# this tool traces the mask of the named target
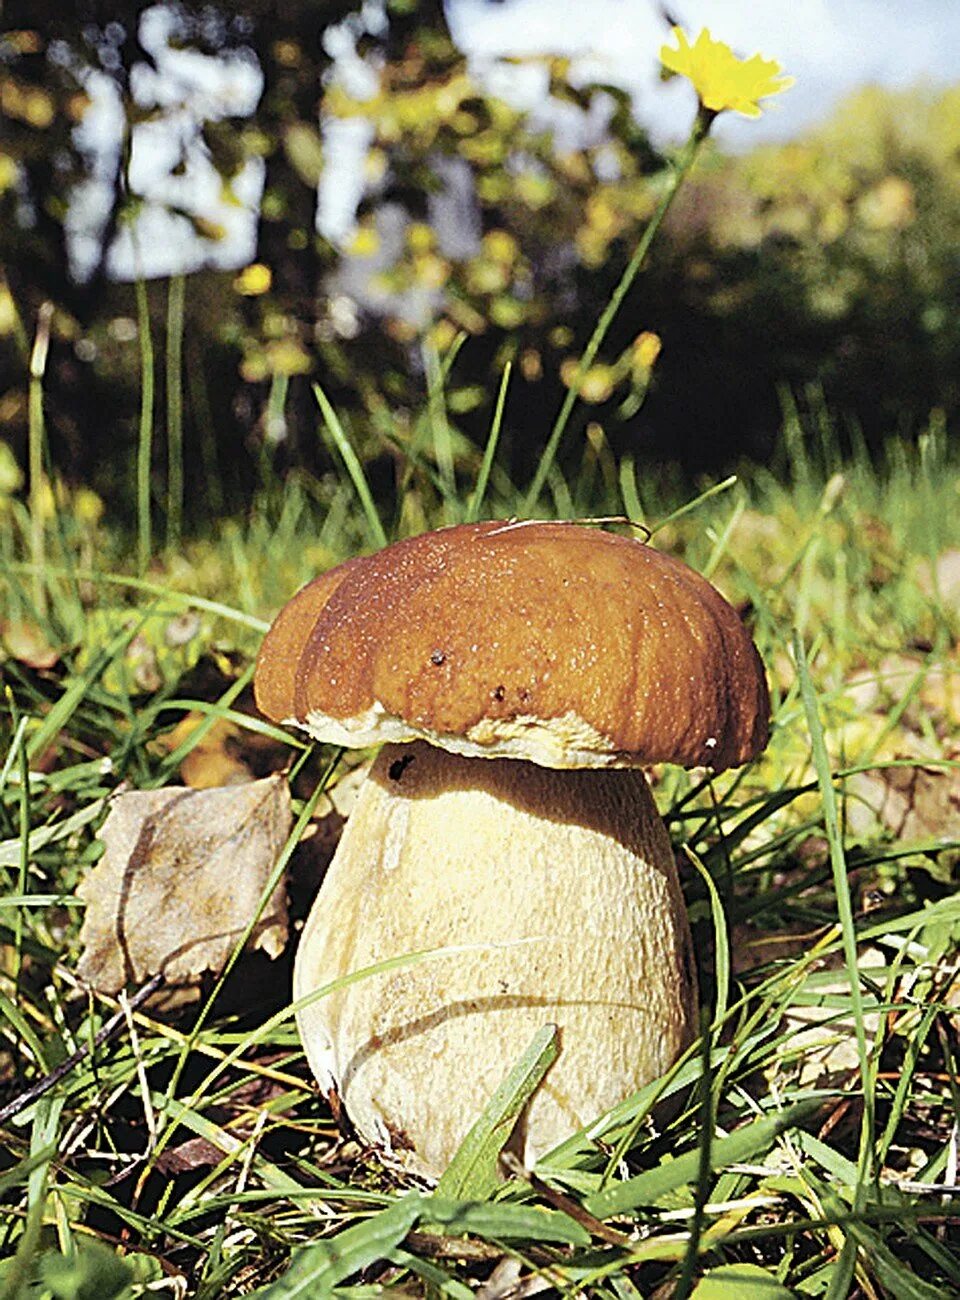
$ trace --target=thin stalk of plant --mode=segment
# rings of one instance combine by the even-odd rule
[[[152,550],[150,483],[152,452],[155,374],[153,343],[151,335],[147,289],[142,275],[138,275],[135,286],[141,368],[141,395],[138,440],[137,470],[137,541],[138,573],[143,576],[149,566]]]
[[[20,784],[19,814],[20,818],[20,836],[17,893],[22,896],[27,895],[29,880],[31,805],[30,771],[24,735],[14,709],[14,716],[16,720],[18,741],[17,750]],[[13,980],[16,999],[19,1003],[20,986],[23,958],[23,935],[24,917],[21,909],[17,907],[14,924],[14,959]]]
[[[331,402],[319,384],[313,384],[313,391],[328,431],[343,460],[359,498],[371,540],[379,547],[387,546],[387,538],[367,480],[360,461]]]
[[[35,569],[33,584],[33,599],[37,614],[42,617],[47,613],[47,591],[45,578],[46,544],[44,517],[44,493],[45,481],[43,461],[44,426],[43,403],[43,382],[48,358],[53,302],[44,302],[39,309],[36,332],[29,365],[28,430],[29,491],[30,505],[30,556]]]
[[[523,513],[528,516],[534,509],[548,478],[586,375],[590,369],[628,293],[645,262],[651,246],[682,185],[690,171],[717,114],[700,106],[690,136],[677,156],[658,204],[630,260],[604,309],[582,354],[523,503]]]
[[[442,509],[444,522],[453,523],[452,513],[456,508],[456,492],[455,465],[450,428],[447,419],[444,386],[444,378],[436,349],[427,341],[422,349],[428,392],[428,411],[434,462],[443,499]]]
[[[697,508],[705,501],[735,486],[738,481],[737,475],[732,475],[718,483],[712,485],[697,496],[676,509],[648,528],[648,538],[652,538],[656,533],[669,524],[673,523]]]
[[[278,371],[272,377],[268,394],[264,419],[264,428],[260,448],[260,484],[265,493],[278,482],[273,461],[273,448],[285,437],[287,428],[285,411],[289,387],[289,375]]]
[[[855,1030],[862,1089],[863,1117],[861,1126],[857,1184],[854,1190],[853,1209],[858,1212],[866,1203],[869,1187],[875,1178],[874,1162],[875,1101],[871,1081],[871,1065],[864,1018],[865,1014],[859,976],[857,941],[846,861],[840,828],[837,801],[815,693],[800,635],[795,632],[793,636],[793,651],[797,666],[802,699],[811,741],[812,755],[823,805],[825,831],[829,846],[838,916],[841,926],[844,957],[850,989],[850,1001]],[[830,1300],[837,1300],[846,1295],[855,1269],[858,1248],[854,1237],[847,1234],[828,1294]]]
[[[693,1289],[694,1279],[705,1221],[705,1208],[709,1200],[711,1177],[711,1154],[715,1121],[715,1104],[711,1066],[712,1056],[712,1034],[708,1007],[702,1007],[700,1029],[702,1075],[700,1079],[701,1100],[699,1120],[700,1130],[698,1151],[699,1157],[694,1194],[694,1212],[680,1274],[674,1293],[675,1300],[687,1300]]]
[[[474,522],[478,517],[487,488],[495,456],[501,430],[507,391],[511,375],[512,363],[508,360],[504,366],[490,430],[477,479],[466,508],[465,522]]]
[[[168,479],[167,488],[167,547],[176,552],[181,542],[184,495],[182,362],[183,346],[185,291],[186,278],[183,274],[172,276],[168,283],[165,390],[166,394]]]

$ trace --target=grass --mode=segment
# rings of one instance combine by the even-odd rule
[[[304,1062],[290,1008],[290,950],[274,963],[240,951],[195,1006],[163,1015],[137,996],[92,996],[77,980],[78,883],[95,860],[108,798],[123,783],[140,788],[289,769],[296,823],[284,853],[294,917],[303,917],[315,885],[324,788],[337,785],[345,766],[256,717],[249,690],[252,657],[268,619],[303,580],[412,524],[523,513],[524,495],[497,466],[496,445],[510,406],[506,375],[483,456],[465,449],[442,409],[443,358],[432,361],[430,398],[393,501],[374,498],[347,426],[317,389],[318,424],[345,468],[342,479],[267,484],[248,515],[173,548],[138,578],[129,572],[129,545],[76,494],[55,486],[56,515],[43,514],[42,492],[0,503],[8,754],[0,763],[0,944],[0,1076],[6,1108],[0,1140],[0,1296],[456,1296],[591,1295],[609,1300],[696,1295],[923,1297],[960,1292],[960,1190],[958,1186],[957,833],[934,796],[938,780],[956,779],[955,738],[960,720],[960,620],[942,558],[960,546],[959,472],[936,428],[913,449],[896,442],[881,465],[861,453],[838,462],[832,430],[787,409],[784,465],[705,487],[694,502],[672,494],[594,438],[567,477],[550,467],[537,513],[589,518],[626,515],[711,578],[745,610],[769,670],[775,724],[768,752],[751,767],[713,779],[668,769],[653,773],[654,790],[678,850],[700,965],[704,1035],[670,1071],[526,1171],[513,1163],[494,1181],[496,1141],[556,1050],[548,1030],[532,1043],[435,1194],[402,1181],[338,1129]],[[912,817],[894,824],[872,812],[898,776],[923,765]]]

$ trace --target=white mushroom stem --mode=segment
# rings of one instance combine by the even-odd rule
[[[689,930],[668,838],[641,771],[555,771],[522,761],[462,758],[419,742],[383,748],[365,783],[302,935],[293,981],[297,1000],[338,978],[405,953],[470,944],[472,951],[434,957],[362,980],[311,1003],[299,1013],[299,1028],[312,1068],[326,1088],[334,1085],[358,1133],[413,1172],[435,1179],[442,1173],[470,1126],[540,1025],[559,1024],[561,1053],[529,1105],[514,1140],[529,1162],[667,1069],[691,1038],[697,1002]]]

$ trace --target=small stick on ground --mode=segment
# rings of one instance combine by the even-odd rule
[[[127,1022],[128,1015],[149,998],[163,984],[163,975],[158,973],[139,989],[120,1010],[107,1020],[95,1036],[92,1043],[85,1044],[44,1077],[0,1110],[0,1125],[5,1123],[48,1092],[77,1066],[90,1055],[91,1051],[117,1035]]]

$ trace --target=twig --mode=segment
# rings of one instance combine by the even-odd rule
[[[614,1246],[624,1247],[630,1245],[630,1236],[614,1229],[587,1211],[575,1200],[554,1188],[532,1170],[528,1169],[512,1151],[502,1151],[500,1157],[500,1162],[509,1173],[526,1181],[542,1198],[582,1226],[594,1237]]]
[[[95,1036],[92,1043],[85,1044],[44,1077],[0,1110],[0,1124],[4,1123],[47,1093],[80,1063],[89,1056],[92,1050],[117,1035],[126,1023],[128,1014],[148,999],[163,984],[163,975],[158,973],[139,989],[120,1010],[107,1020]]]

